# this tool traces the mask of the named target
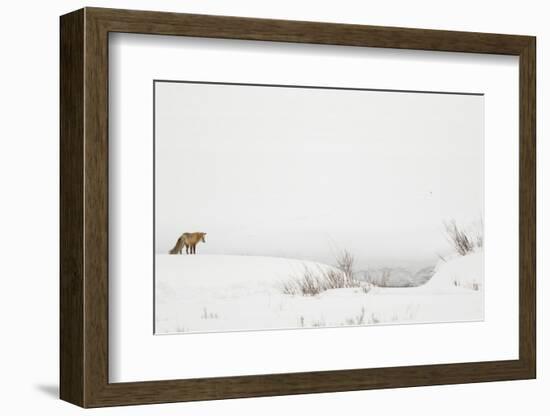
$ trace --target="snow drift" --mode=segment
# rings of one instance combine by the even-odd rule
[[[437,266],[435,273],[432,277],[423,287],[431,290],[435,292],[442,291],[447,291],[455,289],[465,289],[478,291],[482,290],[483,284],[483,253],[480,251],[476,251],[467,255],[463,256],[458,255],[449,259],[440,261]]]
[[[432,322],[473,321],[483,319],[482,291],[466,288],[470,281],[479,282],[479,276],[470,274],[469,269],[477,269],[481,263],[465,257],[453,259],[439,265],[435,274],[426,285],[415,287],[391,288],[375,287],[366,291],[364,287],[331,289],[314,296],[283,294],[283,284],[291,279],[299,278],[306,268],[317,270],[334,270],[333,266],[312,262],[268,257],[213,255],[156,255],[155,297],[155,334],[174,333],[235,331],[246,330],[303,328]],[[456,278],[464,287],[455,286]]]

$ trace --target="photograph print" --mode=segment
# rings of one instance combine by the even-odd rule
[[[483,203],[484,94],[432,91],[403,91],[281,85],[238,84],[157,79],[154,83],[154,332],[164,334],[289,329],[478,321],[484,320]]]

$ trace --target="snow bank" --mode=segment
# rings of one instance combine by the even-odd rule
[[[387,288],[374,288],[369,291],[359,288],[330,289],[315,296],[289,295],[282,292],[283,283],[302,276],[305,268],[315,271],[333,269],[328,265],[306,261],[267,257],[208,255],[156,255],[155,310],[156,333],[210,332],[246,330],[327,327],[359,325],[463,321],[483,320],[482,299],[480,291],[461,289],[451,286],[452,291],[436,290],[445,273],[444,265],[439,269],[440,277],[432,282],[433,287]]]
[[[472,290],[481,291],[483,286],[483,254],[481,250],[464,256],[457,256],[444,261],[440,261],[437,266],[435,274],[432,277],[423,287],[426,290],[430,290],[435,292],[464,289],[465,290]]]

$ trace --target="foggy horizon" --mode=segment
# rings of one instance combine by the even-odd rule
[[[206,243],[197,246],[198,254],[257,255],[309,260],[332,264],[338,251],[346,250],[354,255],[359,269],[387,265],[428,264],[451,250],[444,231],[443,221],[455,219],[467,227],[483,218],[483,96],[323,89],[265,87],[240,85],[157,82],[155,86],[155,168],[155,254],[167,254],[183,232],[207,231]]]

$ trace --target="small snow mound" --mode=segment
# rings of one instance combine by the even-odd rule
[[[446,291],[454,289],[473,290],[477,291],[482,289],[483,279],[483,254],[480,250],[465,256],[458,256],[450,259],[445,262],[440,262],[437,267],[435,273],[432,277],[423,287],[428,290],[439,291]]]

